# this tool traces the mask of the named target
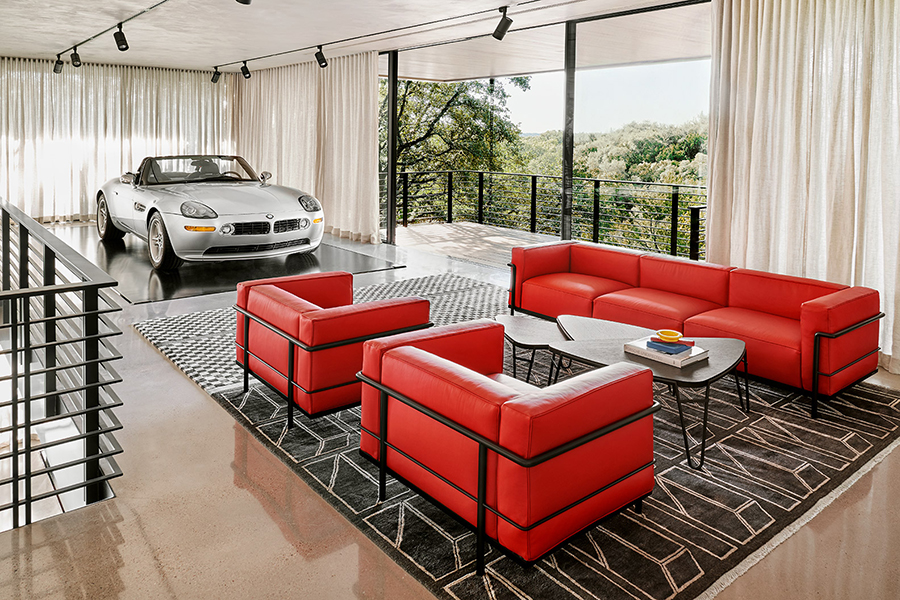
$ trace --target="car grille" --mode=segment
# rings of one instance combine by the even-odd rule
[[[205,256],[214,255],[244,253],[263,252],[293,247],[298,246],[309,245],[310,241],[305,237],[300,239],[289,240],[273,243],[225,246],[213,247],[207,249],[204,253]]]
[[[262,221],[260,222],[255,222],[233,223],[234,231],[231,235],[267,235],[270,231],[270,223],[266,221]]]
[[[274,229],[274,233],[278,234],[293,231],[300,229],[299,224],[299,219],[289,219],[275,222]]]

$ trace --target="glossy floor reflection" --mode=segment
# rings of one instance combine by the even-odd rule
[[[151,267],[147,254],[147,243],[132,235],[126,235],[124,239],[113,242],[102,242],[93,223],[57,225],[48,229],[119,282],[117,290],[125,299],[134,304],[234,291],[238,282],[254,279],[337,270],[350,272],[355,274],[390,269],[398,266],[388,261],[324,243],[312,253],[289,255],[285,257],[219,262],[188,262],[175,271],[164,273],[156,271]]]
[[[124,332],[115,343],[125,358],[115,366],[125,380],[116,389],[125,404],[115,412],[125,427],[116,434],[125,451],[118,459],[125,475],[113,482],[116,498],[0,535],[0,598],[56,599],[159,598],[197,599],[266,598],[419,600],[433,597],[244,430],[221,407],[142,339],[130,324],[146,319],[232,306],[234,292],[128,306],[112,317]],[[900,452],[894,452],[796,533],[716,597],[722,600],[759,599],[773,600],[874,598],[900,598],[900,511],[895,508],[900,489]],[[329,240],[329,244],[408,267],[357,275],[357,287],[449,271],[499,285],[508,283],[509,272],[403,248],[357,244],[344,240]],[[900,390],[900,377],[880,374],[878,383]]]

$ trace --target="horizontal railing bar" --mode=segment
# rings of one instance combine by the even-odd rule
[[[29,371],[32,377],[68,369],[84,367],[90,364],[101,364],[109,361],[120,360],[124,358],[121,354],[84,361],[72,364],[61,365],[49,368],[43,368]],[[9,381],[13,379],[11,375],[0,376],[0,382]],[[15,379],[20,380],[25,378],[25,374],[19,374]]]
[[[107,400],[101,405],[75,410],[68,409],[64,412],[59,414],[31,421],[31,427],[50,423],[96,412],[101,412],[114,409],[122,406],[123,402],[117,397],[111,400]],[[0,428],[0,433],[6,433],[10,432],[15,428],[11,425]],[[19,424],[18,429],[22,429],[25,424]],[[19,400],[20,405],[25,400]]]
[[[55,342],[46,342],[39,344],[33,345],[28,349],[33,350],[48,347],[55,347],[92,340],[101,340],[105,338],[122,335],[121,331],[98,334],[89,336],[84,336],[79,338],[59,340]],[[12,350],[4,350],[0,352],[0,356],[4,355],[11,354]],[[24,351],[23,347],[16,350],[20,352]]]
[[[122,472],[118,465],[113,462],[111,457],[102,457],[97,460],[106,460],[112,462],[115,466],[112,472],[95,478],[39,494],[32,495],[30,502],[35,502],[87,487],[95,484],[100,483],[122,476]],[[21,499],[16,503],[9,503],[0,507],[0,511],[27,504],[29,501],[25,499]]]
[[[57,259],[66,265],[75,272],[83,276],[85,280],[84,285],[91,287],[104,287],[117,285],[116,281],[100,268],[89,261],[74,250],[28,215],[12,204],[4,200],[0,202],[0,210],[8,213],[13,221],[17,222],[20,227],[24,226],[34,238],[53,251]]]
[[[121,308],[109,308],[107,309],[101,309],[94,311],[81,312],[72,314],[65,313],[51,317],[32,318],[29,323],[32,325],[36,325],[49,322],[53,322],[68,319],[81,318],[86,316],[103,315],[121,311]],[[6,324],[0,324],[0,330],[7,329],[14,325],[11,323]],[[23,325],[22,320],[15,324],[18,325]]]
[[[110,450],[104,450],[98,455],[92,455],[87,457],[83,457],[66,462],[48,466],[40,469],[31,471],[32,478],[42,475],[50,474],[56,471],[73,467],[95,460],[102,459],[121,454],[125,452],[112,435],[101,438],[112,446]],[[6,479],[0,480],[0,485],[4,485],[12,482],[12,477]]]
[[[33,444],[30,451],[34,452],[85,439],[91,437],[111,434],[122,429],[122,425],[118,424],[117,426],[103,427],[73,436],[39,444]],[[0,460],[10,458],[15,454],[11,451],[6,453],[0,454]],[[19,450],[16,455],[22,454],[23,450]]]

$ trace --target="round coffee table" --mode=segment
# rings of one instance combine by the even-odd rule
[[[696,469],[702,468],[705,459],[710,385],[734,371],[741,410],[750,411],[749,384],[746,375],[746,348],[743,341],[730,338],[693,338],[698,346],[709,351],[709,358],[680,368],[625,352],[624,343],[654,334],[654,330],[588,317],[564,315],[557,318],[558,327],[568,340],[550,343],[550,350],[561,359],[551,361],[551,379],[554,367],[563,357],[592,366],[601,367],[620,362],[628,362],[647,367],[652,371],[654,380],[668,384],[674,392],[679,413],[688,465]],[[691,457],[683,411],[680,387],[705,387],[703,406],[703,425],[700,447],[700,461],[695,463]],[[745,374],[745,387],[743,395],[735,369],[739,363],[743,363]]]

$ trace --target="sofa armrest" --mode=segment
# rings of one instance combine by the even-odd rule
[[[272,285],[323,308],[329,308],[353,304],[353,275],[347,272],[335,271],[264,279],[241,282],[237,284],[237,307],[246,308],[250,289],[259,285]]]
[[[415,327],[429,324],[430,305],[428,300],[417,297],[387,299],[351,305],[308,311],[300,316],[297,336],[300,341],[313,347]]]
[[[878,319],[880,314],[880,300],[878,291],[863,287],[853,287],[834,292],[802,303],[800,314],[802,376],[804,389],[812,390],[815,355],[815,338],[817,333],[832,334],[838,333],[870,320],[871,322],[836,338],[824,337],[820,343],[818,369],[824,373],[830,373],[878,349]],[[826,388],[824,392],[828,394],[838,391]]]
[[[383,355],[389,350],[402,346],[413,346],[482,374],[489,374],[503,372],[503,326],[493,320],[482,319],[474,321],[455,324],[367,341],[364,345],[363,356],[362,373],[375,381],[381,381]]]
[[[653,406],[652,373],[649,368],[627,363],[618,363],[604,368],[588,372],[530,394],[525,394],[504,404],[501,410],[500,433],[500,445],[524,458],[532,458]]]
[[[514,247],[512,251],[511,270],[511,282],[509,303],[510,307],[521,308],[521,293],[522,283],[531,278],[549,273],[564,272],[570,272],[570,248],[578,242],[564,241],[521,247]]]

